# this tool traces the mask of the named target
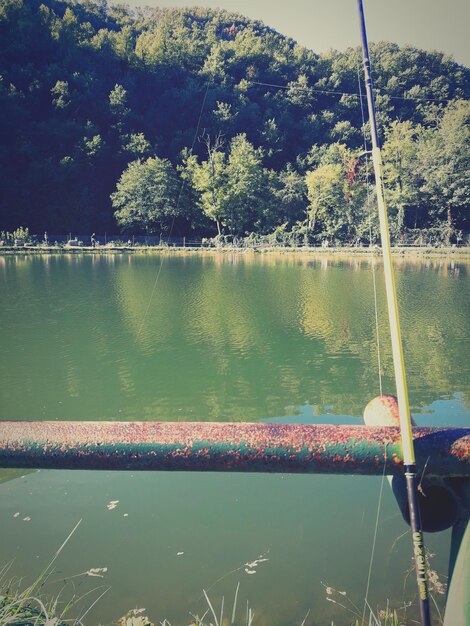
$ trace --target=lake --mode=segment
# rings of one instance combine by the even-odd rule
[[[363,408],[380,390],[373,280],[376,275],[380,353],[383,393],[395,393],[381,261],[368,258],[294,255],[213,253],[201,255],[0,255],[0,369],[1,419],[32,420],[259,421],[361,424]],[[219,612],[223,596],[228,618],[239,581],[237,624],[245,624],[246,603],[255,611],[254,625],[300,624],[310,609],[305,625],[350,624],[362,611],[382,479],[378,477],[70,471],[42,471],[19,475],[0,469],[0,518],[1,522],[0,567],[12,561],[8,574],[32,582],[48,563],[78,520],[82,521],[54,565],[56,570],[40,593],[52,596],[67,579],[63,600],[92,591],[79,605],[87,624],[113,624],[131,608],[144,608],[152,623],[186,624],[207,609],[203,588]],[[416,261],[396,259],[397,283],[412,413],[419,425],[470,426],[470,265],[442,259]],[[416,617],[416,597],[409,536],[385,480],[369,596],[371,606],[400,608],[409,601],[408,616]],[[448,531],[425,537],[434,567],[445,581],[450,535]],[[111,587],[93,607],[94,599]],[[442,609],[443,595],[435,598]]]

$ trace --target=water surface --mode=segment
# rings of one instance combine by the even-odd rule
[[[362,409],[380,390],[372,274],[376,276],[383,392],[394,393],[381,264],[375,261],[223,254],[202,256],[0,256],[1,419],[92,420],[276,421],[315,423],[361,423]],[[326,594],[325,585],[345,592],[362,610],[381,478],[271,475],[137,473],[41,471],[0,484],[1,545],[0,565],[14,558],[11,573],[32,578],[42,569],[79,519],[83,520],[57,563],[57,580],[106,566],[105,578],[78,577],[83,590],[104,583],[112,588],[89,613],[90,624],[114,622],[129,609],[141,605],[155,624],[166,617],[174,624],[188,624],[190,611],[204,613],[203,587],[217,604],[224,595],[229,604],[239,580],[241,605],[254,607],[257,624],[299,624],[311,608],[307,624],[348,624],[354,616],[330,600],[344,597]],[[397,281],[411,404],[418,424],[469,426],[470,284],[467,265],[440,261],[397,264]],[[412,576],[403,588],[411,561],[408,535],[390,493],[385,489],[369,600],[374,607],[389,599],[396,608],[415,598]],[[445,575],[449,533],[426,537],[439,572]],[[266,558],[250,576],[243,566],[261,555]],[[110,500],[120,500],[115,509],[107,510]]]

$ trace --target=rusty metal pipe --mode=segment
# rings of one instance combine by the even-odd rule
[[[403,471],[399,428],[333,425],[294,425],[262,423],[240,423],[104,422],[52,422],[0,421],[0,467],[12,468],[142,470],[222,471],[380,475],[387,461],[387,474],[397,474]],[[414,428],[414,433],[418,469],[423,469],[427,459],[426,476],[470,477],[470,428]]]

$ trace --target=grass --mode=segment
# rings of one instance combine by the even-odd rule
[[[247,602],[246,609],[238,612],[240,616],[237,621],[237,602],[240,583],[238,583],[236,589],[230,617],[224,617],[225,603],[225,597],[221,599],[220,612],[216,610],[213,603],[204,589],[203,593],[208,607],[205,613],[200,617],[191,613],[192,621],[190,626],[256,626],[255,614]],[[346,593],[337,591],[324,585],[327,595],[333,593],[340,594],[344,600],[344,604],[335,600],[331,600],[347,611],[352,613],[355,617],[352,622],[347,622],[351,626],[404,626],[407,622],[400,618],[398,612],[390,608],[388,602],[385,609],[374,612],[367,603],[368,615],[361,616],[359,609],[348,597]],[[294,617],[290,623],[293,626],[306,626],[310,612],[310,608],[300,623]],[[173,626],[168,620],[163,620],[158,626]],[[143,626],[155,626],[146,620],[142,625]],[[335,626],[335,622],[330,622],[327,626]],[[141,626],[141,622],[136,622],[135,626]],[[122,626],[128,626],[124,621]],[[135,625],[132,621],[131,626]]]
[[[111,587],[99,586],[80,594],[80,584],[76,585],[76,579],[83,580],[90,576],[100,576],[101,569],[89,570],[65,580],[57,581],[50,580],[54,573],[54,564],[64,548],[75,532],[80,524],[81,519],[69,534],[46,567],[28,587],[22,589],[22,579],[8,578],[8,573],[11,567],[12,561],[0,569],[0,626],[66,626],[83,626],[83,620],[88,613]],[[62,582],[61,589],[49,600],[45,600],[43,596],[45,584],[56,584]],[[73,592],[67,601],[62,599],[63,591],[68,588]],[[87,598],[86,608],[80,611],[80,607]],[[88,604],[89,598],[97,595],[92,603]],[[71,617],[71,613],[75,613],[75,617]]]
[[[47,580],[49,569],[55,559],[66,542],[65,541],[49,565],[33,583],[21,592],[15,586],[12,580],[6,583],[4,579],[10,564],[0,570],[0,626],[84,626],[83,620],[93,607],[110,588],[97,587],[81,595],[75,592],[67,602],[61,602],[62,589],[51,601],[45,602],[36,592],[42,588]],[[207,605],[207,610],[200,616],[190,612],[191,621],[190,626],[256,626],[255,613],[247,602],[246,607],[238,607],[238,599],[240,584],[238,582],[231,607],[226,606],[225,597],[222,597],[218,609],[205,590],[203,592]],[[361,616],[359,608],[351,601],[345,592],[338,591],[324,585],[329,600],[341,607],[346,613],[350,613],[353,621],[348,621],[349,626],[404,626],[408,623],[405,617],[400,616],[401,612],[390,608],[388,602],[385,609],[374,611],[367,603],[367,614]],[[144,609],[133,609],[116,622],[120,626],[155,626],[144,613]],[[88,597],[101,591],[91,604],[74,618],[69,617],[71,610]],[[300,624],[294,617],[291,624],[298,626],[306,626],[310,611],[309,609]],[[171,622],[165,619],[159,622],[157,626],[173,626]],[[85,572],[72,578],[82,577],[89,573]],[[335,626],[335,622],[330,622],[327,626]],[[334,595],[339,595],[341,599],[335,600]],[[89,572],[97,572],[102,570],[89,570]],[[71,578],[64,583],[70,584]],[[340,626],[344,626],[343,620]]]
[[[54,573],[54,565],[61,553],[80,525],[81,519],[68,535],[46,567],[29,586],[22,589],[23,581],[19,579],[9,579],[8,574],[12,561],[0,570],[0,626],[84,626],[84,619],[100,599],[110,590],[110,586],[100,585],[87,591],[80,591],[83,582],[90,577],[102,578],[107,568],[93,568],[65,579],[52,580]],[[404,626],[410,622],[406,612],[410,604],[406,604],[398,610],[390,608],[388,600],[384,609],[377,608],[375,612],[366,600],[362,611],[349,597],[347,592],[338,590],[322,582],[326,600],[338,606],[344,613],[348,626]],[[218,607],[203,588],[203,594],[207,607],[202,616],[189,613],[192,620],[190,626],[257,626],[254,612],[247,601],[246,607],[238,607],[240,585],[238,581],[230,608],[223,596]],[[144,613],[145,609],[132,609],[117,621],[118,626],[155,626]],[[443,593],[444,586],[440,582],[436,573],[430,569],[430,591],[436,593]],[[45,600],[45,585],[56,586],[61,582],[61,588],[49,600]],[[294,616],[290,624],[297,626],[306,626],[310,613],[310,609],[300,623]],[[159,626],[173,626],[167,619],[159,622]],[[259,562],[266,560],[262,554]],[[328,626],[336,626],[333,621]],[[439,618],[442,624],[442,617],[439,612]],[[263,617],[258,617],[263,624]],[[410,573],[405,578],[405,584]]]
[[[400,619],[398,611],[391,609],[387,600],[385,609],[378,608],[375,612],[366,599],[365,601],[361,616],[361,611],[357,605],[349,598],[346,592],[337,590],[322,583],[325,588],[327,600],[337,605],[352,616],[353,621],[350,626],[403,626],[407,623],[406,618],[406,610],[409,605],[405,604],[402,608],[404,611],[404,617]],[[335,626],[332,621],[331,626]]]

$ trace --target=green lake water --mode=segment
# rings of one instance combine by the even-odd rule
[[[225,254],[199,256],[75,255],[0,257],[0,419],[23,420],[263,421],[360,424],[363,408],[379,391],[373,273],[377,275],[378,318],[384,393],[394,393],[381,263],[373,260]],[[245,624],[246,601],[255,612],[254,625],[300,624],[310,608],[305,625],[348,624],[355,618],[332,599],[355,611],[350,601],[363,608],[381,481],[378,477],[53,471],[13,474],[0,470],[0,567],[12,560],[9,574],[33,582],[79,519],[83,520],[56,563],[55,572],[42,592],[52,595],[65,577],[70,580],[63,599],[70,597],[72,580],[80,593],[95,589],[80,605],[85,611],[107,586],[109,590],[85,617],[86,624],[111,624],[133,607],[144,608],[151,621],[185,625],[206,610],[203,588],[220,611],[221,597],[231,607],[236,585],[240,582],[238,623]],[[420,425],[470,425],[470,265],[442,260],[411,262],[401,260],[395,264],[412,413]],[[410,537],[385,482],[369,597],[372,607],[390,602],[396,608],[416,599],[414,576],[406,577],[411,565]],[[445,580],[450,533],[425,536],[434,566]],[[76,575],[93,568],[107,568],[103,578]],[[265,559],[248,575],[244,566],[261,556]],[[327,594],[325,586],[347,592],[348,599],[337,593]],[[106,508],[111,500],[120,501],[113,510]],[[414,603],[408,610],[410,617],[416,614]]]

